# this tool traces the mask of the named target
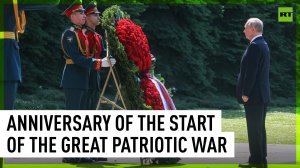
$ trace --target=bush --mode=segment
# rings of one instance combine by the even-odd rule
[[[51,88],[45,89],[41,88],[37,88],[33,94],[23,94],[21,93],[17,95],[16,104],[15,103],[15,108],[19,110],[52,110],[63,109],[65,108],[64,101],[64,95],[62,90],[55,88]]]

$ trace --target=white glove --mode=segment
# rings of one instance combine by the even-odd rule
[[[101,67],[109,67],[109,63],[107,57],[106,57],[102,59],[102,63]],[[115,58],[109,58],[112,65],[113,67],[116,62]]]

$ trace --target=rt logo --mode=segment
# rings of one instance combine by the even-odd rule
[[[278,22],[293,22],[293,7],[278,7]]]

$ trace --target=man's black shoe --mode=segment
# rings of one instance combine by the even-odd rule
[[[267,168],[267,164],[252,164],[246,163],[244,164],[239,164],[239,167],[244,168]]]

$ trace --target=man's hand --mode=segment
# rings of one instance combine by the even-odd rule
[[[109,67],[109,63],[107,57],[106,57],[102,59],[102,63],[101,67]],[[115,58],[109,58],[109,59],[111,63],[113,67],[116,62]]]
[[[244,96],[243,94],[242,99],[244,103],[248,102],[249,98],[248,96]]]

